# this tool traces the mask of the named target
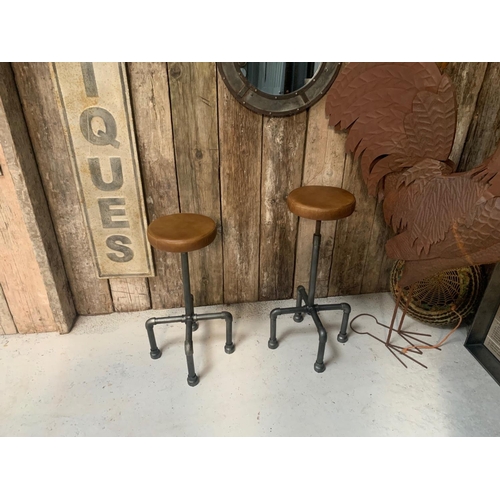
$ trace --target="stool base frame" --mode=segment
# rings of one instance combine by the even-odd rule
[[[318,263],[321,238],[320,230],[321,226],[321,221],[316,221],[316,229],[313,239],[313,244],[309,285],[309,294],[302,285],[297,288],[296,307],[282,308],[277,308],[271,311],[270,316],[270,338],[267,345],[271,349],[276,349],[279,345],[276,335],[276,321],[278,316],[286,314],[293,314],[293,318],[295,322],[302,322],[305,314],[311,315],[319,335],[319,344],[317,358],[314,366],[314,370],[319,373],[325,371],[324,357],[324,353],[327,340],[327,332],[322,323],[317,312],[323,311],[338,310],[343,310],[343,316],[340,331],[337,337],[338,342],[344,343],[348,341],[347,334],[347,326],[351,309],[349,304],[345,303],[319,305],[314,303]]]
[[[193,355],[193,345],[192,332],[198,330],[198,322],[203,320],[224,319],[226,322],[226,343],[224,349],[226,353],[230,354],[234,352],[235,348],[232,338],[232,316],[229,312],[225,311],[218,313],[194,314],[193,296],[190,289],[189,265],[187,253],[182,253],[181,256],[183,285],[184,294],[185,314],[179,316],[152,318],[148,319],[145,324],[149,339],[150,347],[150,355],[152,359],[157,359],[161,357],[162,353],[157,345],[154,332],[154,326],[159,324],[174,323],[186,323],[185,352],[187,361],[188,373],[187,381],[189,386],[195,387],[199,382],[199,378],[195,371]]]

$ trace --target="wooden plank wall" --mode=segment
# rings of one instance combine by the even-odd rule
[[[17,85],[34,151],[51,214],[65,267],[73,296],[76,309],[79,314],[100,314],[113,312],[113,302],[108,281],[98,279],[95,270],[90,245],[86,236],[85,220],[78,196],[76,183],[73,174],[70,154],[56,100],[57,96],[52,82],[48,63],[14,63],[13,67]]]
[[[169,89],[165,63],[132,63],[128,65],[129,83],[131,93],[142,178],[144,185],[146,208],[149,221],[166,214],[179,212],[179,202],[173,143]],[[178,255],[152,250],[155,262],[156,276],[148,279],[152,308],[157,309],[180,306],[182,302],[182,287],[180,262]]]
[[[0,166],[1,170],[0,183],[0,289],[0,331],[4,333],[24,333],[50,331],[69,332],[74,322],[76,313],[47,203],[32,149],[29,135],[10,64],[0,62]]]
[[[220,159],[223,235],[224,299],[227,303],[256,301],[259,299],[259,277],[261,190],[262,152],[262,132],[263,118],[242,106],[234,99],[219,75],[218,82],[218,94]]]
[[[469,170],[477,166],[494,152],[500,140],[500,63],[496,62],[492,63],[488,63],[482,84],[477,99],[477,103],[472,118],[468,132],[466,142],[459,163],[459,169],[463,171]]]
[[[297,238],[297,218],[287,209],[286,198],[289,192],[301,184],[306,136],[307,120],[306,112],[289,117],[283,118],[274,118],[264,117],[262,153],[261,208],[260,233],[260,279],[259,300],[283,299],[290,298],[294,283],[295,253]]]
[[[218,113],[217,104],[217,84],[215,63],[173,63],[168,65],[168,73],[170,88],[173,132],[180,207],[180,212],[191,213],[199,213],[209,216],[216,222],[219,236],[208,248],[200,252],[193,252],[190,256],[190,274],[195,305],[215,304],[223,302],[223,280],[221,207],[219,177]]]
[[[286,118],[268,118],[253,113],[236,102],[218,75],[215,63],[128,63],[127,68],[148,217],[150,221],[159,216],[180,211],[205,213],[216,221],[219,235],[210,247],[190,254],[192,287],[196,305],[292,298],[298,284],[308,285],[313,221],[299,220],[286,209],[286,196],[294,188],[308,184],[325,184],[344,187],[357,197],[357,210],[350,218],[337,222],[323,222],[317,292],[320,297],[386,291],[392,262],[385,257],[384,245],[390,233],[383,220],[381,203],[368,195],[357,164],[344,150],[345,135],[328,128],[324,112],[324,98],[304,113]],[[81,315],[152,308],[158,309],[179,306],[183,302],[179,256],[153,251],[157,276],[144,280],[97,280],[84,231],[84,223],[71,170],[70,161],[47,63],[14,63],[13,67],[28,126],[77,310]],[[451,156],[461,169],[473,168],[489,153],[500,138],[500,63],[446,63],[442,67],[454,82],[457,92],[458,116],[456,141]]]
[[[22,211],[16,192],[12,177],[6,163],[3,150],[0,145],[0,163],[2,167],[3,174],[0,178],[0,263],[0,287],[3,291],[0,295],[0,322],[3,333],[22,333],[52,331],[56,329],[45,286],[36,260],[28,231],[24,223]],[[12,318],[15,322],[16,331],[10,323]]]

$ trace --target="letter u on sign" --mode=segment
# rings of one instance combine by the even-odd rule
[[[147,225],[140,173],[131,115],[129,92],[124,63],[55,63],[51,65],[52,76],[58,93],[60,110],[71,151],[74,175],[86,219],[87,231],[94,257],[97,273],[99,278],[154,276],[150,245],[147,241],[146,232]]]

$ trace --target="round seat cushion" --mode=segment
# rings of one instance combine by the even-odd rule
[[[328,186],[303,186],[292,191],[287,198],[287,204],[290,211],[300,217],[320,221],[335,220],[347,217],[353,213],[356,202],[355,197],[349,192],[340,188]]]
[[[155,220],[148,226],[147,235],[149,241],[152,246],[157,249],[169,252],[188,252],[200,249],[212,243],[216,236],[217,232],[215,221],[205,215],[186,213],[182,213],[163,216]]]

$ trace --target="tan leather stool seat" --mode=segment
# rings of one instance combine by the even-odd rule
[[[210,218],[201,214],[182,213],[163,216],[153,221],[149,226],[147,232],[148,240],[155,249],[171,252],[188,252],[200,249],[209,245],[216,237],[217,231],[215,222]]]
[[[328,186],[303,186],[292,191],[287,198],[287,205],[291,212],[300,217],[318,221],[335,220],[347,217],[354,211],[356,201],[354,196],[349,192],[340,188]]]

